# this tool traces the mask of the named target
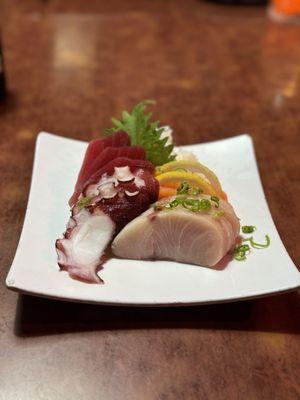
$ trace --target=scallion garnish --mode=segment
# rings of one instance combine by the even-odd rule
[[[166,210],[167,209],[171,209],[177,207],[179,204],[179,202],[177,198],[175,198],[175,199],[165,205]]]
[[[189,195],[196,196],[204,192],[202,188],[191,187],[188,182],[184,181],[183,180],[177,190],[177,194],[180,195],[184,194]]]
[[[256,227],[251,225],[250,226],[244,225],[246,226],[242,226],[242,232],[247,234],[249,233],[253,233],[256,229]]]
[[[218,210],[220,211],[215,211],[212,215],[213,218],[218,218],[224,215],[225,213],[225,211],[223,210]]]
[[[241,251],[246,252],[250,251],[250,246],[246,244],[242,244],[244,245],[239,245],[238,247],[238,251]]]
[[[199,188],[192,188],[189,193],[192,195],[196,196],[202,193],[203,193],[203,189]]]
[[[239,245],[235,247],[234,252],[234,258],[238,261],[242,261],[246,260],[246,255],[249,254],[250,250],[250,249],[249,245],[245,244],[247,245]]]
[[[219,197],[215,196],[212,196],[210,197],[211,201],[214,201],[212,202],[216,203],[216,208],[220,207],[219,206],[219,204],[220,200]]]
[[[200,202],[200,209],[205,210],[210,209],[211,207],[211,202],[207,199],[201,199]]]
[[[82,198],[77,202],[76,207],[80,210],[87,206],[91,201],[93,199],[89,196],[87,196]]]
[[[234,258],[238,261],[242,261],[246,260],[247,257],[242,253],[237,253],[239,254],[236,254]]]
[[[190,187],[188,183],[189,182],[183,181],[180,186],[177,190],[177,194],[187,194],[189,191]]]
[[[189,210],[195,212],[202,210],[207,210],[211,209],[211,202],[207,199],[201,199],[188,198],[185,196],[177,196],[176,198],[169,202],[163,207],[166,209],[172,209],[180,205]]]
[[[243,239],[243,241],[249,241],[251,246],[254,248],[260,249],[269,247],[270,243],[270,239],[268,235],[265,235],[266,243],[262,244],[254,242],[254,241],[252,236],[248,238]]]
[[[195,212],[199,211],[200,205],[200,203],[198,199],[184,199],[182,203],[183,207],[184,207],[190,210],[191,211]]]
[[[243,261],[246,260],[246,257],[250,251],[250,247],[257,249],[262,249],[267,248],[270,244],[270,239],[268,235],[265,235],[266,243],[261,244],[254,241],[253,236],[247,238],[243,238],[241,242],[245,242],[248,241],[250,245],[246,244],[242,244],[235,247],[234,252],[234,258],[239,261]],[[257,229],[256,228],[251,226],[250,228],[254,228],[253,230]],[[242,228],[242,229],[244,233],[243,226]],[[248,225],[247,228],[249,228]]]

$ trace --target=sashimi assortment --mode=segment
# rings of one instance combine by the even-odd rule
[[[164,259],[207,267],[215,267],[227,253],[234,254],[240,230],[240,223],[216,175],[192,155],[174,148],[169,136],[170,129],[159,127],[158,121],[151,123],[151,113],[145,114],[145,107],[149,102],[145,101],[138,104],[131,113],[123,112],[121,120],[113,119],[114,127],[106,131],[109,136],[103,139],[95,140],[88,145],[72,196],[69,201],[71,213],[63,238],[56,241],[59,268],[67,271],[72,278],[92,283],[98,283],[102,281],[98,273],[109,256],[110,250],[117,257],[133,259],[147,259],[151,260]]]

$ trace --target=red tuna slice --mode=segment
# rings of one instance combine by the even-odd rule
[[[141,160],[145,159],[145,153],[144,149],[140,146],[126,146],[122,147],[106,147],[94,160],[90,165],[88,170],[89,175],[86,174],[86,179],[77,184],[74,192],[69,202],[70,205],[73,204],[73,199],[78,197],[86,183],[89,178],[102,167],[112,160],[119,157],[123,157],[135,159],[141,159]]]
[[[87,178],[87,180],[96,172],[103,166],[112,160],[120,157],[124,157],[132,159],[145,160],[145,150],[140,146],[125,146],[123,147],[109,147],[105,148],[99,156],[95,159],[91,165],[90,170],[90,174]]]
[[[130,144],[131,144],[129,135],[124,131],[118,131],[112,135],[99,140],[102,140],[104,144],[104,147],[115,147],[130,146]]]
[[[87,148],[81,168],[79,172],[77,180],[74,191],[77,191],[79,186],[81,186],[89,177],[94,171],[90,173],[90,168],[94,161],[102,152],[105,148],[110,147],[117,147],[130,146],[130,139],[128,134],[123,131],[119,131],[111,136],[101,139],[97,139],[90,142]]]
[[[109,162],[93,174],[88,180],[85,185],[92,183],[96,183],[100,179],[103,174],[111,175],[114,173],[114,169],[115,167],[119,167],[128,166],[131,170],[135,168],[139,168],[148,170],[149,172],[153,174],[154,172],[154,168],[153,164],[146,160],[137,159],[135,158],[122,157],[118,157]]]

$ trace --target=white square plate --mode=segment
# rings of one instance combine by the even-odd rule
[[[300,274],[284,248],[271,217],[263,191],[257,167],[251,138],[247,134],[215,142],[186,146],[198,156],[200,161],[216,172],[236,211],[241,220],[242,225],[256,225],[255,239],[264,243],[264,235],[269,234],[271,241],[270,247],[264,250],[256,250],[251,253],[245,262],[233,261],[222,271],[168,261],[146,261],[124,260],[113,258],[106,263],[100,274],[105,281],[105,285],[87,284],[71,279],[66,272],[60,271],[56,263],[55,240],[62,235],[69,216],[67,201],[72,192],[87,144],[83,142],[69,139],[46,133],[40,133],[37,141],[31,188],[25,220],[21,236],[14,260],[6,280],[7,288],[35,295],[65,300],[106,304],[155,306],[162,305],[184,305],[232,301],[267,295],[295,289],[300,286]]]

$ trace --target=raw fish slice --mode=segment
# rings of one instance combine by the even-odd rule
[[[183,209],[177,209],[174,213],[162,212],[152,221],[153,227],[154,254],[153,259],[168,259],[182,262],[207,266],[213,266],[224,256],[224,250],[226,246],[224,234],[219,224],[206,214],[200,216],[196,218],[191,212]]]
[[[155,254],[154,247],[154,243],[153,230],[152,223],[146,223],[145,219],[149,218],[151,221],[151,218],[155,217],[156,213],[154,213],[152,209],[149,209],[141,215],[133,220],[128,224],[125,227],[119,234],[112,243],[112,250],[114,254],[122,258],[139,259],[153,259]],[[122,235],[124,231],[125,235]]]
[[[215,208],[208,211],[193,212],[179,206],[171,210],[163,209],[159,211],[149,210],[130,222],[116,237],[112,243],[112,250],[114,254],[122,258],[141,259],[165,259],[211,267],[218,263],[229,250],[231,249],[235,242],[237,234],[233,229],[231,224],[225,216],[214,217]],[[220,201],[219,209],[223,208],[225,201]],[[235,213],[228,207],[228,213]],[[203,195],[199,198],[209,198]],[[237,221],[239,225],[237,217],[232,214]],[[159,201],[158,205],[165,204]],[[175,198],[169,198],[169,201]]]
[[[130,146],[130,140],[129,136],[126,132],[120,131],[111,136],[101,139],[97,139],[90,142],[87,148],[81,168],[78,175],[77,181],[75,185],[75,192],[77,191],[79,186],[81,186],[83,182],[87,180],[87,178],[91,175],[90,171],[90,167],[94,161],[96,157],[98,157],[101,152],[107,147],[117,147]]]
[[[89,178],[102,167],[111,161],[115,159],[120,157],[124,157],[132,159],[145,160],[145,150],[140,146],[124,146],[122,147],[106,147],[98,157],[94,159],[90,167],[90,175],[86,178]],[[84,182],[82,186],[84,186]]]
[[[235,238],[232,227],[230,223],[226,217],[222,217],[224,218],[219,218],[218,221],[223,231],[224,243],[224,249],[223,251],[224,255],[228,252],[235,243]]]
[[[182,262],[207,266],[213,266],[224,256],[224,239],[223,232],[219,225],[204,215],[196,218],[187,211],[182,209],[171,212],[163,211],[157,213],[152,211],[148,211],[135,219],[130,223],[117,235],[112,244],[112,250],[115,255],[122,258],[139,259],[167,259]]]
[[[137,168],[145,169],[152,173],[154,172],[154,166],[148,161],[139,159],[123,157],[118,157],[108,163],[101,168],[97,171],[90,177],[86,183],[86,185],[89,184],[97,182],[101,177],[103,174],[112,175],[114,172],[114,168],[117,167],[128,166],[130,169]]]
[[[130,146],[130,138],[128,134],[124,131],[118,131],[113,134],[102,139],[97,139],[102,141],[104,145],[104,148],[109,147],[115,147]]]
[[[234,236],[237,237],[239,234],[240,230],[240,226],[239,219],[238,219],[232,206],[229,202],[220,200],[222,201],[220,203],[220,208],[222,208],[225,213],[224,215],[229,222],[231,224]]]
[[[89,178],[98,171],[105,165],[116,158],[122,157],[136,159],[145,160],[145,152],[143,148],[139,146],[124,146],[122,147],[107,147],[102,150],[99,155],[95,157],[93,161],[91,161],[87,169],[80,179],[77,183],[74,192],[69,201],[70,206],[74,204]]]

